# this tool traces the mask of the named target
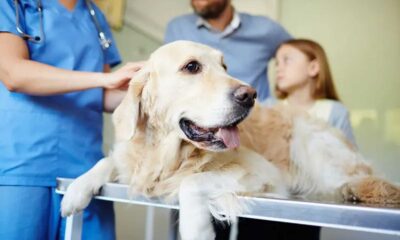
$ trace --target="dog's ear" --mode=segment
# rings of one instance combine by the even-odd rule
[[[132,139],[135,134],[136,128],[139,120],[140,114],[140,104],[142,91],[145,84],[149,76],[149,72],[147,68],[143,68],[133,77],[129,84],[127,92],[120,104],[115,110],[112,117],[113,122],[115,129],[115,137],[116,141],[126,141]]]

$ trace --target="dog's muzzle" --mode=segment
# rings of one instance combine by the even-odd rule
[[[246,108],[250,108],[254,106],[254,103],[257,96],[256,90],[253,88],[249,86],[244,85],[240,85],[239,87],[235,89],[232,93],[232,98],[234,102],[242,107]]]

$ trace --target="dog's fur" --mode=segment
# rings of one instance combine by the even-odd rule
[[[214,234],[210,219],[210,213],[219,219],[232,219],[246,207],[239,204],[236,195],[288,197],[294,195],[310,198],[357,200],[358,201],[400,203],[400,191],[398,187],[372,175],[372,171],[355,148],[336,130],[323,123],[281,106],[274,108],[263,108],[256,104],[249,116],[239,126],[242,146],[238,147],[235,142],[236,129],[231,127],[241,120],[252,106],[239,106],[233,96],[238,93],[253,94],[250,88],[227,74],[224,68],[222,53],[204,45],[183,41],[179,41],[163,46],[153,53],[146,65],[131,81],[127,94],[113,115],[116,137],[112,153],[71,184],[62,202],[62,215],[67,216],[85,208],[93,195],[108,181],[115,180],[129,185],[132,193],[161,197],[173,201],[180,200],[180,232],[183,239],[214,239]],[[182,129],[182,119],[187,119],[203,128],[226,127],[229,136],[222,139],[225,144],[194,140]],[[199,72],[190,72],[187,68],[188,62],[198,61],[201,65]]]

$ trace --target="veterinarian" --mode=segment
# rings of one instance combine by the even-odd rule
[[[278,100],[271,98],[267,99],[264,103],[266,105],[273,105],[279,103],[292,106],[303,111],[307,112],[312,116],[326,122],[332,126],[340,130],[353,145],[357,147],[349,117],[349,111],[340,101],[336,90],[326,54],[321,45],[314,41],[307,39],[292,39],[281,44],[276,53],[276,69],[275,94]]]
[[[225,64],[228,66],[227,71],[232,76],[246,82],[254,87],[257,91],[258,100],[264,100],[270,95],[268,76],[268,66],[267,64],[274,55],[276,49],[280,43],[291,38],[287,31],[280,25],[276,22],[268,18],[260,16],[254,16],[249,14],[236,12],[230,0],[213,0],[203,1],[191,0],[191,5],[195,13],[176,17],[169,22],[165,35],[165,43],[177,40],[189,40],[205,44],[218,49],[223,52]]]
[[[130,63],[112,73],[105,73],[121,61],[110,30],[102,13],[92,2],[83,0],[61,0],[57,1],[25,0],[18,1],[2,0],[0,4],[0,194],[0,239],[39,239],[63,239],[65,220],[60,218],[60,196],[55,193],[56,177],[65,177],[74,178],[89,170],[102,156],[102,118],[103,110],[112,111],[122,98],[125,92],[119,89],[126,86],[133,74],[140,68],[140,63]],[[115,239],[113,204],[102,201],[93,201],[84,214],[83,239]]]

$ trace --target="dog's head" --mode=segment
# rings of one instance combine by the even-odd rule
[[[198,148],[215,151],[233,148],[239,146],[239,140],[237,124],[241,122],[249,113],[254,103],[256,91],[252,88],[227,74],[222,53],[214,49],[201,44],[185,41],[178,41],[162,46],[153,53],[143,69],[131,80],[127,95],[115,112],[113,117],[116,128],[117,140],[128,140],[134,136],[138,124],[144,121],[154,130],[162,132],[175,132],[178,137],[192,143]]]

